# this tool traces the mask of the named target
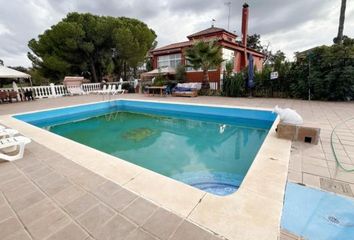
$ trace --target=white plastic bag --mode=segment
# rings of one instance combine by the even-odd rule
[[[283,109],[278,107],[278,105],[274,108],[273,112],[277,113],[279,116],[280,117],[280,121],[284,123],[296,125],[300,125],[303,124],[303,119],[295,110],[288,108]]]

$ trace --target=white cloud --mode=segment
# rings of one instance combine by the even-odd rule
[[[147,23],[158,35],[159,46],[179,41],[186,41],[186,36],[210,26],[212,17],[216,19],[216,26],[226,28],[228,11],[223,0],[181,0],[177,1],[159,0],[102,0],[98,1],[82,0],[0,0],[0,6],[7,6],[0,8],[0,58],[8,65],[19,65],[30,66],[30,62],[27,58],[27,44],[29,40],[36,37],[64,17],[69,12],[75,11],[82,12],[88,12],[101,15],[124,16],[137,18]],[[249,33],[261,33],[263,43],[271,42],[271,47],[274,51],[279,49],[285,52],[290,59],[294,52],[302,50],[319,45],[330,44],[336,35],[340,8],[340,1],[326,0],[269,0],[265,1],[255,0],[249,0],[250,12]],[[240,36],[242,1],[231,0],[232,2],[230,25],[230,31],[235,31]],[[344,34],[354,37],[354,4],[351,0],[347,2],[346,22]]]

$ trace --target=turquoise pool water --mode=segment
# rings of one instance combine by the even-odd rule
[[[237,190],[253,161],[269,130],[272,120],[232,118],[226,114],[212,117],[208,115],[198,115],[196,108],[193,114],[176,113],[176,109],[172,112],[173,107],[169,106],[166,111],[158,111],[154,108],[149,109],[138,107],[134,104],[129,106],[123,104],[103,110],[83,113],[77,115],[69,114],[53,117],[56,113],[37,113],[38,117],[30,115],[17,117],[57,134],[151,170],[211,193],[218,195],[227,195]],[[184,109],[188,112],[188,106]],[[224,111],[232,111],[230,108]]]

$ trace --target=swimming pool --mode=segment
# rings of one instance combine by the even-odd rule
[[[227,195],[237,190],[246,174],[276,117],[272,112],[246,109],[193,105],[121,100],[97,103],[14,116],[16,118],[109,154],[211,193],[218,195]]]

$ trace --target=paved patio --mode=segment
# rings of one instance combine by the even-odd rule
[[[125,239],[133,240],[140,239],[145,240],[162,239],[203,239],[218,240],[217,236],[174,214],[98,175],[86,169],[37,143],[33,142],[27,147],[25,158],[12,162],[0,162],[0,239],[52,239],[73,239],[77,240],[86,239]]]
[[[88,239],[92,238],[103,239],[153,239],[213,239],[218,237],[208,231],[193,224],[116,185],[68,160],[36,143],[32,143],[28,148],[25,159],[11,163],[0,163],[0,239],[7,239],[71,239]],[[121,98],[135,98],[196,103],[208,103],[238,106],[272,108],[276,105],[294,108],[303,116],[306,124],[315,125],[321,128],[321,142],[317,145],[293,142],[290,162],[288,180],[301,183],[316,188],[326,187],[326,190],[353,197],[354,187],[354,172],[345,172],[336,166],[330,145],[330,135],[332,130],[337,124],[350,117],[354,116],[354,103],[335,103],[280,99],[204,97],[192,98],[174,98],[170,97],[160,98],[129,94]],[[39,100],[34,102],[5,104],[0,105],[0,115],[93,102],[103,100],[103,96],[81,96]],[[354,119],[338,129],[335,146],[340,160],[347,168],[354,169]],[[344,185],[329,184],[325,184],[325,179],[331,179]],[[120,238],[104,235],[109,234],[119,234]]]

